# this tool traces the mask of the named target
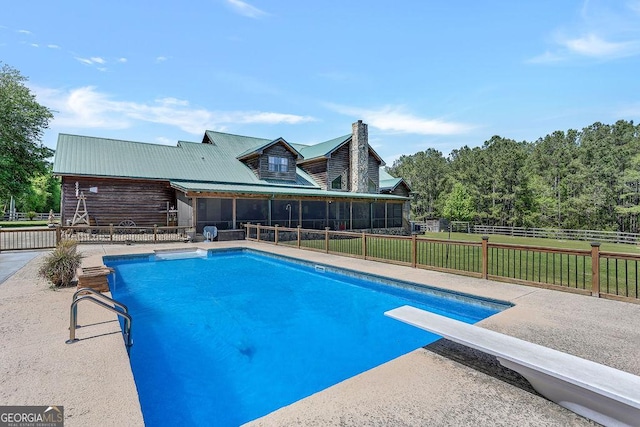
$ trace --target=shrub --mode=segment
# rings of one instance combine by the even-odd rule
[[[29,220],[33,220],[36,216],[37,215],[36,212],[32,211],[28,211],[26,215]]]
[[[63,240],[58,245],[50,254],[45,257],[44,262],[39,271],[40,276],[49,280],[55,287],[70,286],[76,274],[76,270],[80,267],[83,255],[76,252],[77,243],[69,240]]]

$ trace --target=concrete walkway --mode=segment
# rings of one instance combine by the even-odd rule
[[[4,252],[0,253],[0,285],[11,276],[26,265],[30,261],[42,253],[42,251],[17,251],[13,252]]]
[[[539,426],[594,425],[587,420],[533,393],[527,383],[498,367],[495,360],[441,340],[336,385],[252,422],[251,426],[301,426],[352,425],[449,426],[468,425]],[[73,289],[53,291],[36,275],[39,259],[34,259],[0,286],[0,405],[64,405],[66,426],[142,425],[143,421],[134,383],[118,324],[110,313],[104,313],[90,305],[80,306],[80,324],[88,326],[78,330],[79,343],[68,345],[63,343],[68,338],[69,305]],[[314,261],[512,302],[514,307],[482,321],[481,326],[640,375],[640,305],[446,274],[251,242],[216,242],[192,245],[204,248],[244,246]],[[147,253],[156,248],[173,248],[189,246],[184,244],[146,245],[85,245],[80,248],[86,254],[85,265],[99,265],[104,254]]]

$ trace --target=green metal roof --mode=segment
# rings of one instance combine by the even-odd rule
[[[54,163],[54,175],[76,175],[175,180],[181,180],[273,185],[264,180],[260,180],[246,165],[236,159],[238,154],[246,150],[249,144],[255,144],[256,138],[235,137],[231,135],[227,137],[214,139],[215,144],[187,142],[180,141],[177,146],[169,146],[93,137],[59,134]],[[297,168],[300,178],[296,180],[296,185],[319,187],[309,175]]]
[[[285,181],[260,179],[237,157],[282,140],[273,140],[235,135],[207,130],[202,143],[179,141],[176,146],[171,146],[121,140],[64,134],[59,134],[54,163],[54,174],[88,176],[167,180],[186,190],[232,192],[245,191],[258,194],[284,194],[341,198],[394,199],[405,200],[398,196],[330,191],[323,191],[311,176],[298,167],[295,181]],[[303,156],[327,156],[350,139],[350,134],[312,146],[288,144]],[[384,190],[389,184],[397,185],[396,181],[386,181],[393,179],[381,168],[380,187]]]
[[[327,191],[319,189],[310,188],[279,186],[243,185],[220,183],[197,182],[183,181],[170,181],[171,186],[182,191],[199,192],[232,193],[240,193],[270,195],[283,195],[332,198],[361,199],[372,200],[387,200],[404,201],[409,199],[404,197],[393,195],[331,191]]]
[[[410,191],[409,185],[401,178],[396,178],[389,174],[384,168],[380,168],[379,173],[379,187],[381,191],[393,191],[400,183],[404,183]]]
[[[260,155],[265,149],[278,143],[282,143],[287,149],[299,159],[303,157],[300,152],[285,140],[281,137],[278,138],[267,143],[262,143],[257,146],[248,149],[241,153],[237,157],[238,159],[242,159],[250,156],[254,154]]]
[[[299,145],[299,151],[302,155],[306,161],[322,157],[326,157],[350,139],[352,135],[350,134],[317,144],[309,146]]]

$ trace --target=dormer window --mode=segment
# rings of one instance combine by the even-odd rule
[[[273,156],[268,156],[268,172],[288,172],[288,159],[283,157]]]
[[[371,193],[376,193],[377,191],[377,186],[375,182],[371,179],[368,179],[368,192]]]
[[[342,189],[342,177],[340,175],[331,182],[331,189],[340,190]]]

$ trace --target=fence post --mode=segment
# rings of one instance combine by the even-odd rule
[[[154,229],[153,234],[154,242],[158,241],[157,240],[157,224],[154,224]]]
[[[325,227],[325,252],[328,253],[329,251],[329,227]]]
[[[484,235],[486,236],[482,236],[482,278],[484,279],[488,279],[488,244],[489,236]]]
[[[279,225],[277,224],[275,225],[274,236],[274,241],[275,245],[278,245],[278,229]]]
[[[61,230],[61,226],[59,225],[55,227],[56,232],[56,236],[55,241],[56,247],[60,243],[62,235]]]
[[[411,259],[412,267],[415,268],[417,267],[417,238],[416,234],[412,234],[411,241]]]
[[[109,227],[110,240],[112,243],[113,239],[114,232],[114,228],[113,224],[110,224]]]
[[[298,225],[297,228],[297,245],[298,249],[300,248],[301,244],[301,225]]]
[[[364,230],[362,233],[362,256],[366,261],[367,253],[366,238],[366,234]]]
[[[600,249],[599,251],[600,243],[598,242],[591,242],[592,274],[592,290],[591,294],[595,297],[600,297],[599,293],[600,275],[599,276],[600,268]]]
[[[261,241],[260,240],[260,223],[257,223],[256,228],[257,238],[257,242]]]
[[[0,226],[0,252],[2,252],[2,235],[3,233],[2,226]]]

